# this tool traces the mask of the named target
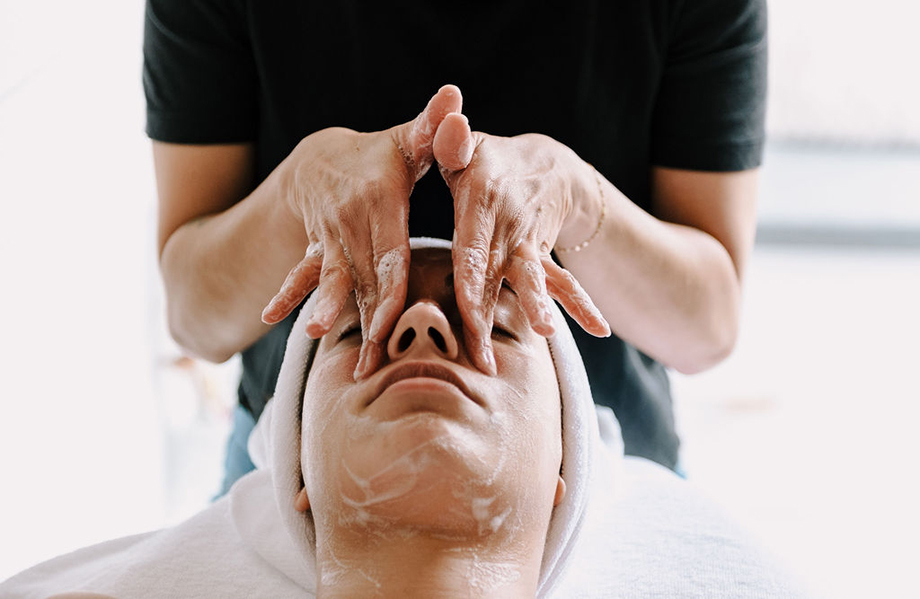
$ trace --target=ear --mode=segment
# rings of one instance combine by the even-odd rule
[[[554,501],[553,505],[555,507],[561,504],[565,496],[566,492],[566,486],[565,482],[560,475],[558,478]]]
[[[294,509],[299,512],[305,512],[310,509],[310,503],[305,488],[303,488],[295,495],[294,502]],[[558,489],[557,491],[557,497],[558,495]]]

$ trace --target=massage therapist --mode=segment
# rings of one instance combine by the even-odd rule
[[[492,307],[503,282],[518,294],[536,333],[551,335],[550,296],[568,311],[597,402],[612,406],[621,423],[627,452],[678,468],[678,447],[666,369],[697,373],[727,357],[737,338],[744,267],[753,245],[758,167],[762,158],[766,62],[766,9],[764,0],[567,2],[565,10],[519,1],[455,4],[200,0],[147,0],[143,74],[159,197],[159,250],[171,333],[188,352],[218,362],[242,352],[243,372],[224,489],[251,467],[244,443],[274,388],[288,333],[301,300],[314,288],[319,301],[305,333],[317,337],[327,332],[350,292],[356,292],[364,336],[355,376],[360,379],[386,360],[382,345],[404,305],[410,234],[453,238],[453,275],[465,338],[480,371],[494,373],[491,341]]]

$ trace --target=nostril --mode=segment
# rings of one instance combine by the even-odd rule
[[[446,341],[444,337],[437,329],[433,327],[428,327],[428,334],[431,338],[439,350],[444,353],[447,353],[447,345]]]
[[[409,347],[414,339],[416,334],[414,329],[410,327],[403,334],[400,338],[398,342],[397,348],[400,353],[405,352]]]

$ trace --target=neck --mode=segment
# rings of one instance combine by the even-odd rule
[[[501,548],[490,545],[488,539],[475,543],[426,537],[421,534],[393,535],[387,538],[375,536],[347,539],[337,538],[335,542],[318,544],[317,558],[318,580],[317,599],[373,597],[409,599],[414,598],[478,598],[533,599],[536,593],[542,554],[542,544],[528,551],[521,544],[515,548]]]

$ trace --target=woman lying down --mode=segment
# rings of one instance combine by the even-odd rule
[[[618,423],[607,408],[595,408],[578,351],[558,310],[554,310],[557,334],[549,341],[533,333],[513,291],[502,288],[496,309],[494,339],[497,376],[487,376],[471,365],[463,341],[452,287],[449,243],[413,239],[408,299],[386,348],[388,356],[380,370],[356,383],[353,376],[361,343],[358,308],[351,299],[331,331],[316,343],[302,333],[313,306],[308,302],[290,338],[275,395],[249,442],[258,469],[238,481],[228,495],[177,527],[102,543],[40,564],[0,585],[0,597],[41,597],[78,591],[115,597],[326,598],[402,597],[600,598],[623,597],[798,597],[793,585],[715,508],[669,471],[646,460],[623,457]]]

